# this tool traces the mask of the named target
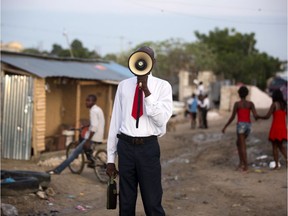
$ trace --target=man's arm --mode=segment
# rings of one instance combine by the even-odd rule
[[[147,115],[151,118],[153,122],[156,126],[161,127],[165,125],[168,121],[172,115],[173,104],[172,95],[172,90],[171,85],[167,82],[163,82],[163,86],[161,87],[161,91],[157,98],[154,97],[153,93],[147,97],[145,99],[145,106]]]
[[[117,136],[122,121],[121,114],[122,113],[121,108],[121,103],[120,105],[121,99],[120,97],[121,93],[121,82],[118,86],[115,97],[114,102],[112,114],[107,142],[107,165],[106,172],[109,177],[113,177],[115,178],[117,176],[118,172],[115,165],[115,160],[117,152],[117,144],[118,140]]]
[[[145,104],[147,115],[152,119],[154,124],[159,127],[161,127],[165,125],[168,121],[172,115],[173,104],[172,95],[172,88],[170,84],[166,81],[162,81],[162,86],[160,87],[161,91],[158,98],[154,97],[153,92],[151,93],[148,87],[148,81],[149,83],[148,75],[144,75],[146,76],[138,76],[137,78],[137,82],[142,84],[140,88],[143,90],[145,97]]]
[[[108,137],[107,142],[107,155],[108,153],[107,163],[114,163],[117,151],[117,144],[118,140],[117,135],[119,133],[119,129],[121,125],[122,119],[122,114],[121,116],[122,111],[121,102],[121,83],[120,83],[117,89],[115,97],[114,102],[111,119],[110,124]]]

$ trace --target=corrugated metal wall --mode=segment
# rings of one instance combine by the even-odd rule
[[[33,100],[33,77],[14,75],[1,75],[1,82],[3,86],[1,93],[1,100],[2,105],[1,114],[1,153],[3,158],[14,159],[29,160],[31,155],[32,133]]]

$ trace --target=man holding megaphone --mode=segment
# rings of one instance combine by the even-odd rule
[[[107,163],[107,174],[111,177],[116,177],[118,173],[115,164],[116,155],[118,155],[120,207],[119,210],[121,216],[135,216],[135,212],[138,186],[139,185],[145,212],[147,216],[161,216],[166,215],[162,206],[162,195],[160,153],[158,138],[162,136],[166,133],[166,125],[172,114],[172,89],[170,84],[166,81],[152,76],[151,72],[155,63],[154,52],[150,47],[145,46],[140,48],[129,57],[128,66],[131,71],[135,76],[119,83],[116,94],[114,104],[107,143],[108,160]]]

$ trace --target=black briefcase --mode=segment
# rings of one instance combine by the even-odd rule
[[[110,178],[108,182],[107,191],[107,199],[106,208],[109,209],[116,209],[117,205],[117,184],[115,180],[116,179]]]

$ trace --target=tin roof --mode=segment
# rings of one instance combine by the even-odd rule
[[[1,62],[8,64],[42,78],[51,77],[63,77],[81,79],[97,80],[110,81],[120,81],[127,78],[133,76],[129,69],[125,67],[114,62],[109,61],[95,60],[90,60],[63,58],[46,57],[27,54],[19,53],[14,53],[5,51],[1,51]]]

